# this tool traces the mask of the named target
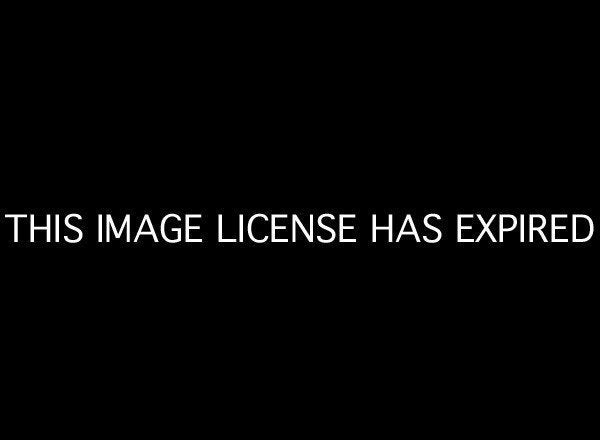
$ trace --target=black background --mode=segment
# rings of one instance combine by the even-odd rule
[[[515,422],[532,421],[531,427],[573,428],[573,413],[582,421],[588,412],[585,398],[593,392],[593,342],[597,335],[594,275],[597,241],[586,245],[518,246],[461,246],[455,243],[453,219],[457,213],[585,213],[597,219],[593,154],[597,94],[591,30],[580,17],[549,20],[539,15],[451,11],[310,14],[237,10],[218,15],[211,11],[153,15],[120,13],[100,20],[99,12],[63,22],[29,12],[7,34],[3,63],[3,109],[2,212],[42,213],[151,212],[201,213],[209,218],[219,212],[355,212],[361,214],[361,244],[318,247],[271,246],[259,248],[178,247],[14,246],[3,240],[3,324],[11,413],[22,416],[37,408],[53,426],[82,420],[88,426],[108,427],[114,421],[133,420],[135,426],[174,430],[187,421],[203,426],[207,419],[226,429],[273,428],[281,422],[288,433],[328,420],[331,430],[401,428],[407,419],[427,430],[473,428],[481,421],[488,430],[511,429]],[[371,247],[365,221],[373,213],[440,213],[447,222],[444,241],[438,246]]]

